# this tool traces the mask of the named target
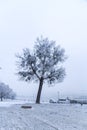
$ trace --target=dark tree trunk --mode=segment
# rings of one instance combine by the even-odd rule
[[[3,101],[3,98],[1,96],[1,101]]]
[[[39,87],[37,95],[36,102],[38,104],[40,104],[40,100],[41,94],[43,83],[43,78],[41,78],[39,83]]]

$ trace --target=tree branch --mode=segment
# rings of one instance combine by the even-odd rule
[[[33,67],[31,63],[31,68],[32,70],[39,80],[40,80],[40,78],[36,72],[36,71]]]

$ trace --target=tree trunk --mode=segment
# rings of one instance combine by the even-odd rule
[[[1,101],[3,101],[3,98],[1,96]]]
[[[38,104],[40,104],[40,100],[41,94],[43,83],[43,78],[40,79],[39,87],[37,95],[36,102]]]

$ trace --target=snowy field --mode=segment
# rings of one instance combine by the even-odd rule
[[[10,102],[5,102],[1,103],[0,101],[0,130],[87,130],[87,105],[82,105],[84,106],[79,105],[63,104],[39,104],[41,105],[35,104],[24,104],[26,105],[31,105],[32,107],[32,109],[24,109],[20,107],[25,103],[23,102],[15,101],[14,103]]]

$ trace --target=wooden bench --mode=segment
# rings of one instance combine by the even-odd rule
[[[21,108],[27,109],[31,109],[33,107],[31,106],[21,106]]]

